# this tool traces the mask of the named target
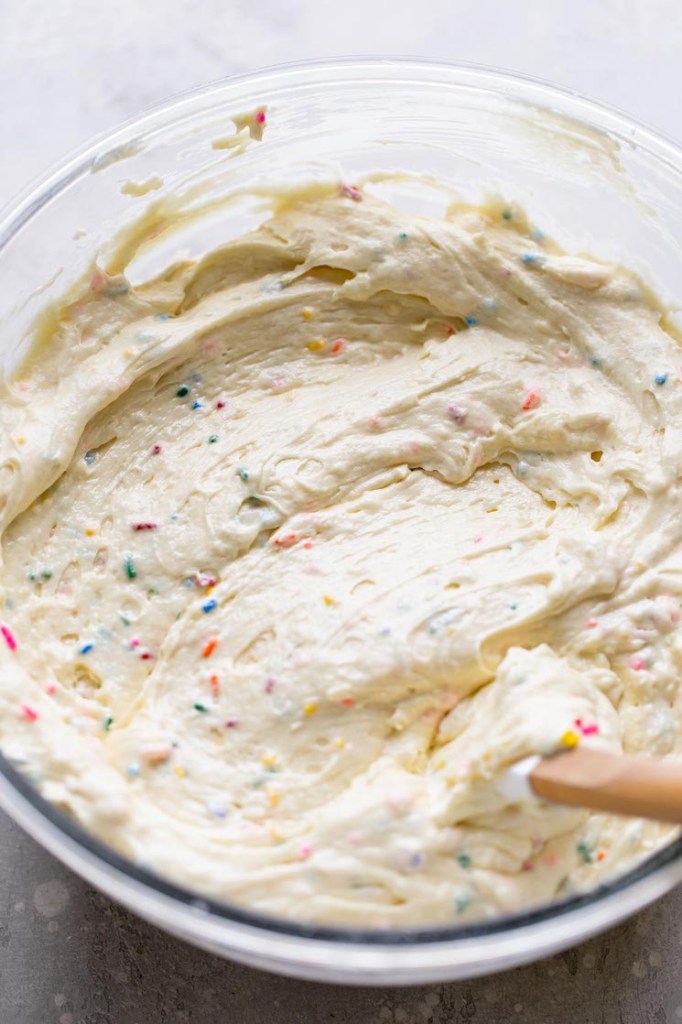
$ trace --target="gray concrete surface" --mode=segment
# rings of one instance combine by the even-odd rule
[[[518,970],[470,982],[406,989],[356,989],[293,981],[232,964],[189,947],[142,922],[81,882],[5,818],[0,823],[0,1024],[678,1024],[682,1019],[682,888],[621,927],[561,955]]]
[[[403,0],[345,0],[341,5],[314,0],[200,0],[118,0],[114,5],[82,0],[0,0],[0,206],[72,147],[173,93],[221,76],[287,60],[348,54],[405,53],[486,63],[541,76],[619,106],[681,139],[679,110],[682,19],[679,0],[432,0],[425,5]],[[112,904],[71,875],[0,815],[0,1024],[442,1024],[675,1024],[682,1019],[682,890],[628,924],[567,954],[525,969],[475,982],[410,990],[351,990],[278,979],[224,962],[172,940]]]

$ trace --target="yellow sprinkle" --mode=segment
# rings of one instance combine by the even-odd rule
[[[272,807],[276,807],[280,805],[281,796],[279,792],[274,790],[270,790],[268,794],[269,802]]]
[[[90,537],[94,536],[96,532],[94,528],[89,527],[85,529],[85,534]]]
[[[179,765],[175,765],[174,770],[175,774],[180,778],[185,778],[187,774],[186,769]]]
[[[562,745],[568,748],[575,748],[579,743],[579,736],[572,730],[567,730],[562,736],[560,741]]]
[[[208,587],[207,587],[205,592],[208,596],[209,595],[214,591],[215,587],[216,586],[210,586]]]
[[[341,737],[339,737],[334,740],[336,748],[340,750],[345,749],[346,745],[346,740]]]
[[[26,440],[27,439],[23,436],[19,436],[15,439],[19,445],[24,445]]]
[[[324,598],[324,603],[328,606],[330,606],[334,604],[334,599],[329,595],[325,594],[323,600]]]
[[[314,714],[318,710],[317,705],[313,703],[309,703],[304,706],[304,711],[306,715],[310,715]]]
[[[261,760],[263,765],[267,768],[274,767],[277,760],[276,755],[272,754],[267,754],[262,756]]]
[[[315,340],[308,343],[307,346],[308,350],[314,352],[323,350],[325,347],[325,340]]]
[[[277,826],[273,825],[270,828],[270,835],[272,839],[277,842],[280,842],[284,839],[283,834]]]
[[[313,311],[310,307],[305,307],[302,311],[302,316],[304,320],[308,320],[312,319],[313,315]]]

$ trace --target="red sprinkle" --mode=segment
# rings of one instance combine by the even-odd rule
[[[340,353],[346,347],[347,341],[343,338],[339,338],[331,345],[331,353],[335,355]]]
[[[218,644],[218,638],[212,638],[207,641],[203,649],[202,654],[203,658],[208,658],[213,652],[216,648]]]
[[[219,677],[216,675],[212,675],[210,678],[210,685],[213,696],[217,697],[220,693],[220,688]]]
[[[538,407],[541,403],[541,398],[540,393],[536,390],[533,389],[529,390],[525,399],[521,406],[522,410],[527,411]]]
[[[239,722],[237,719],[230,719],[226,720],[225,725],[228,728],[233,728],[238,726]]]
[[[141,660],[150,660],[153,658],[153,654],[149,651],[148,650],[144,650],[142,651],[141,651],[139,656]]]
[[[0,632],[5,640],[7,645],[10,650],[15,651],[18,645],[12,632],[8,627],[4,625],[0,625]]]
[[[23,703],[20,707],[22,712],[25,717],[31,721],[36,721],[39,716],[37,712],[32,708],[28,705],[23,705]]]
[[[225,406],[225,402],[221,400],[219,400],[216,404],[216,409],[220,410],[224,408]]]
[[[152,448],[152,454],[157,455],[161,453],[162,449],[161,445],[157,444],[153,444],[155,445]]]
[[[136,532],[156,530],[158,528],[158,524],[154,522],[145,522],[132,523],[132,529]]]

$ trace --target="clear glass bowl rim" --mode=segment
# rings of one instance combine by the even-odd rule
[[[651,902],[682,880],[682,836],[622,875],[585,893],[529,911],[461,926],[381,930],[318,926],[273,917],[204,897],[132,863],[87,831],[43,797],[0,753],[0,806],[45,847],[93,883],[103,887],[101,873],[92,865],[99,864],[121,891],[130,883],[130,898],[144,891],[159,899],[160,916],[172,931],[172,918],[178,914],[177,927],[182,932],[181,918],[207,917],[220,924],[258,930],[261,934],[325,944],[401,950],[445,943],[450,950],[474,940],[499,938],[577,916],[585,920],[585,909],[604,907],[591,931],[601,929]],[[200,110],[202,103],[250,88],[255,104],[266,87],[298,83],[341,84],[384,72],[395,80],[410,75],[430,79],[436,83],[483,88],[564,113],[583,123],[589,116],[589,126],[620,133],[674,169],[682,181],[682,148],[672,138],[614,107],[530,76],[479,64],[388,55],[289,62],[225,78],[180,93],[88,141],[0,209],[0,254],[20,229],[107,154],[136,140],[149,138],[168,125],[177,125]],[[194,926],[192,940],[200,943]]]

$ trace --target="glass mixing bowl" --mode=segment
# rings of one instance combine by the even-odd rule
[[[30,344],[33,322],[48,301],[64,292],[91,264],[95,254],[149,206],[178,191],[197,217],[167,234],[165,258],[194,254],[253,223],[257,208],[221,206],[218,198],[306,178],[354,181],[374,171],[374,187],[399,203],[438,215],[453,198],[436,184],[441,181],[472,203],[496,194],[526,207],[532,221],[570,250],[625,263],[651,283],[676,316],[675,299],[682,295],[682,148],[615,111],[532,80],[480,68],[387,58],[292,65],[228,80],[184,95],[88,145],[0,215],[0,367],[9,373]],[[48,850],[97,887],[153,923],[214,952],[269,970],[312,979],[368,984],[410,984],[469,977],[514,966],[560,950],[614,924],[671,889],[682,877],[682,839],[676,840],[630,871],[590,892],[520,914],[460,927],[403,931],[351,930],[289,923],[202,898],[128,862],[43,799],[7,761],[0,757],[0,805]],[[233,116],[267,108],[267,126],[262,140],[235,146]],[[399,184],[390,176],[397,168],[408,174]]]

